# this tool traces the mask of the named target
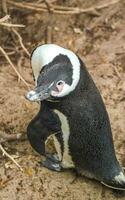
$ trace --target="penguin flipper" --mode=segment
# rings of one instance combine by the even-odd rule
[[[123,173],[121,171],[119,175],[114,177],[114,179],[110,181],[106,181],[105,183],[105,181],[101,181],[102,184],[106,186],[115,190],[120,190],[125,191],[125,177]]]

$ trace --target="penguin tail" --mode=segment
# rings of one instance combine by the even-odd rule
[[[106,186],[115,190],[120,190],[125,191],[125,177],[123,173],[124,172],[120,172],[119,174],[115,176],[112,180],[108,181],[102,181],[101,183]]]

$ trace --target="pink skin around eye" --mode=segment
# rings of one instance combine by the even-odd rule
[[[65,83],[61,83],[60,85],[57,84],[56,86],[59,92],[59,93],[63,90],[64,84]]]
[[[62,92],[64,85],[64,83],[61,83],[59,86],[57,83],[56,88],[59,90],[57,91],[52,91],[51,94],[52,96],[56,96],[60,93]]]

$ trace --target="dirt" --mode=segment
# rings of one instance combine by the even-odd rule
[[[25,45],[30,53],[35,45],[46,43],[46,31],[48,26],[52,26],[52,42],[72,50],[80,56],[86,64],[87,68],[94,80],[100,91],[107,109],[110,119],[116,153],[118,159],[122,166],[125,166],[125,80],[125,2],[122,1],[99,11],[95,14],[64,15],[34,12],[23,9],[18,9],[9,5],[8,9],[14,23],[21,23],[26,25],[26,27],[18,30],[22,37]],[[44,158],[34,152],[27,140],[19,140],[11,142],[7,142],[3,144],[6,151],[24,168],[24,172],[21,172],[14,163],[0,153],[0,199],[3,200],[58,200],[115,200],[120,198],[119,196],[113,193],[111,189],[105,187],[96,181],[90,180],[84,177],[78,177],[73,171],[69,170],[59,173],[48,170],[40,165],[39,161]],[[0,113],[0,131],[4,131],[9,134],[13,134],[21,133],[26,134],[26,128],[29,122],[38,111],[40,106],[36,103],[31,103],[26,100],[24,96],[28,89],[21,80],[20,81],[12,68],[7,62],[1,53],[0,58],[0,102],[1,106]],[[0,39],[1,45],[5,48],[8,53],[13,52],[10,57],[21,74],[29,84],[34,85],[29,59],[19,45],[17,38],[5,28],[0,27]],[[85,8],[108,2],[104,0],[98,1],[94,0],[90,1],[81,0],[77,1],[72,0],[62,0],[56,3],[65,6],[75,6]],[[125,199],[124,195],[120,199]]]

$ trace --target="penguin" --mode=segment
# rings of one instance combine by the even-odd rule
[[[45,44],[35,48],[31,55],[31,63],[35,84],[35,89],[30,91],[26,94],[26,98],[30,101],[35,102],[40,102],[40,109],[37,115],[32,119],[27,128],[27,136],[32,147],[41,155],[45,156],[45,160],[43,161],[42,165],[48,169],[60,172],[62,170],[71,168],[76,170],[79,174],[98,181],[110,188],[118,190],[125,190],[125,177],[123,173],[122,168],[117,160],[114,148],[112,133],[109,118],[104,104],[101,95],[87,69],[83,61],[76,54],[69,50],[54,44]],[[57,154],[50,154],[46,151],[45,146],[46,140],[51,134],[54,139],[54,142]]]

